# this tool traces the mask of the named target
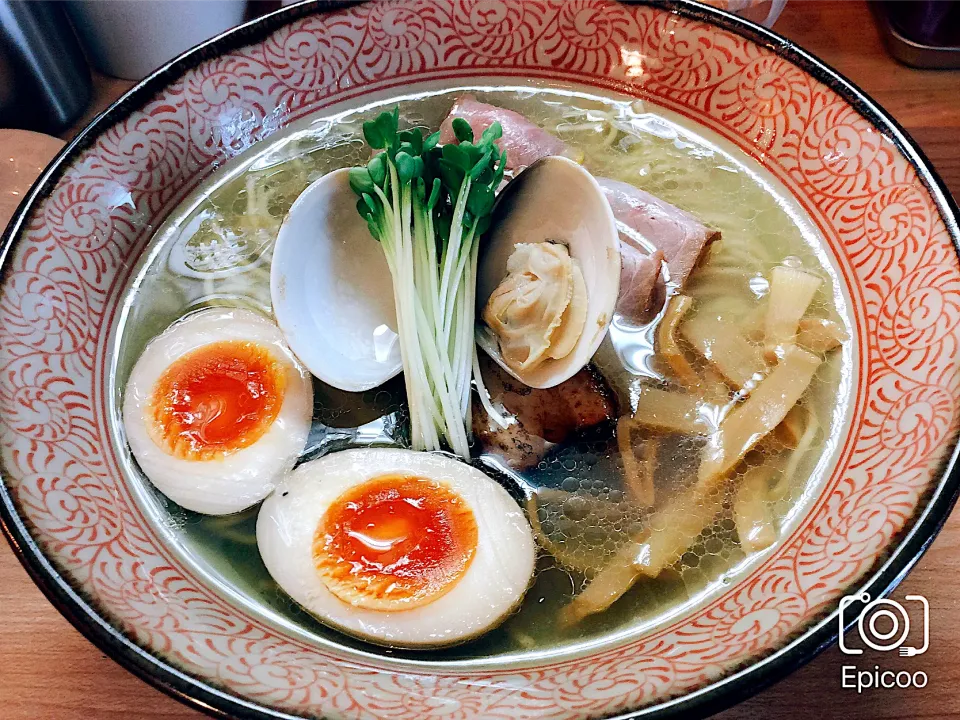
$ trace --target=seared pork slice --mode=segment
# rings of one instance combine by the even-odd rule
[[[504,461],[508,467],[520,470],[536,465],[548,451],[551,445],[543,438],[533,434],[504,406],[503,401],[507,392],[506,385],[517,382],[485,355],[481,354],[478,359],[484,384],[489,394],[494,407],[501,411],[503,424],[490,416],[479,402],[472,403],[472,427],[474,435],[484,452],[498,457]]]
[[[600,379],[591,370],[584,368],[566,381],[552,388],[544,389],[532,389],[509,377],[504,383],[505,392],[501,402],[508,411],[515,416],[528,431],[554,444],[563,443],[574,434],[603,422],[615,418],[615,409],[610,393]]]
[[[638,322],[649,321],[653,312],[657,309],[655,300],[658,288],[663,255],[659,250],[649,254],[637,247],[628,239],[621,237],[620,251],[621,257],[620,290],[615,311],[629,321]]]
[[[517,421],[515,417],[506,416],[507,426],[502,427],[488,415],[480,403],[473,403],[472,408],[472,426],[474,435],[484,453],[498,457],[509,467],[516,470],[524,470],[536,466],[553,445],[546,440],[531,433]]]
[[[535,124],[517,112],[480,102],[473,95],[467,94],[458,97],[441,127],[440,143],[450,143],[456,139],[452,127],[453,120],[458,117],[465,119],[470,125],[477,137],[497,120],[501,123],[503,134],[497,145],[502,149],[507,151],[507,169],[513,170],[531,165],[535,161],[547,156],[558,155],[574,157],[576,153],[564,142]]]
[[[504,408],[507,427],[503,427],[487,414],[479,403],[474,403],[473,418],[473,430],[484,451],[499,456],[513,469],[525,469],[535,466],[553,446],[565,442],[575,434],[616,417],[616,407],[611,394],[601,379],[589,369],[583,369],[568,380],[555,387],[547,389],[532,389],[514,379],[487,357],[481,356],[480,361],[482,375],[494,406]]]
[[[697,263],[705,246],[720,237],[719,231],[707,227],[692,215],[628,183],[604,178],[597,178],[618,222],[622,223],[663,254],[670,272],[670,280],[681,287]]]

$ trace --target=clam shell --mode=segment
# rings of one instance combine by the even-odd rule
[[[584,331],[571,352],[563,358],[547,360],[532,370],[517,372],[508,366],[502,356],[496,336],[482,321],[478,321],[477,341],[483,350],[508,373],[531,388],[550,388],[570,378],[590,361],[604,338],[613,316],[619,290],[621,264],[619,238],[615,219],[599,185],[590,173],[576,163],[564,157],[554,156],[537,161],[504,188],[494,209],[490,233],[481,246],[478,273],[477,296],[477,317],[479,317],[490,296],[506,275],[507,261],[517,244],[551,241],[564,243],[582,270],[587,290],[587,311]]]
[[[309,185],[294,203],[280,229],[273,255],[271,271],[271,297],[275,316],[289,346],[310,372],[321,380],[341,390],[358,392],[376,387],[399,373],[402,366],[394,302],[393,283],[383,251],[356,210],[356,197],[349,186],[348,169],[342,169],[328,174]]]

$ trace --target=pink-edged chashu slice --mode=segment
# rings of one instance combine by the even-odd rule
[[[640,323],[649,321],[658,309],[656,299],[664,294],[661,290],[664,283],[660,282],[663,253],[659,250],[649,253],[635,246],[631,240],[621,236],[620,252],[621,258],[620,289],[615,311],[628,321]]]
[[[604,178],[597,178],[617,221],[625,225],[662,254],[667,264],[672,282],[682,287],[699,260],[706,245],[720,238],[720,232],[705,225],[692,215],[628,183]]]
[[[449,143],[455,140],[452,124],[455,118],[460,117],[468,122],[477,138],[493,123],[499,121],[504,131],[497,147],[507,151],[507,169],[514,170],[529,166],[541,158],[556,155],[562,155],[576,160],[581,156],[561,140],[529,120],[517,112],[478,101],[473,95],[466,94],[457,98],[447,117],[441,125],[440,143]]]

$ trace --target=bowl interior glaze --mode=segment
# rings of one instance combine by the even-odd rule
[[[960,273],[956,209],[925,162],[898,128],[853,87],[776,36],[725,15],[684,5],[626,5],[598,0],[524,2],[483,0],[362,4],[325,13],[299,8],[270,16],[189,53],[145,82],[80,136],[48,171],[7,231],[0,313],[0,441],[2,447],[4,527],[44,590],[86,634],[148,679],[185,698],[241,716],[321,715],[336,718],[491,718],[612,716],[633,711],[666,713],[723,705],[796,664],[831,637],[837,600],[856,586],[880,592],[901,576],[932,537],[954,499],[958,479],[947,472],[956,447],[960,401]],[[481,77],[487,82],[565,84],[640,98],[696,123],[745,152],[791,193],[819,232],[847,296],[856,349],[849,417],[831,472],[787,538],[740,582],[665,626],[615,645],[514,667],[436,668],[318,643],[263,621],[195,571],[150,522],[126,479],[122,447],[111,438],[113,344],[125,286],[149,239],[179,201],[220,165],[293,122],[344,103],[387,98],[418,83],[451,86]]]

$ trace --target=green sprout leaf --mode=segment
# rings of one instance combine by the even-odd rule
[[[418,157],[414,157],[403,151],[399,151],[395,157],[394,162],[397,169],[398,179],[401,184],[405,184],[418,177],[423,173],[423,161]]]
[[[470,171],[471,180],[476,181],[480,177],[483,172],[489,168],[490,162],[492,155],[491,151],[487,151],[475,164]]]
[[[405,145],[408,149],[410,155],[420,155],[423,151],[423,136],[422,132],[418,127],[414,129],[403,131],[398,134],[401,150]]]
[[[381,153],[374,156],[368,163],[366,167],[373,183],[382,188],[386,182],[387,172],[387,159],[385,153]]]
[[[498,187],[504,176],[507,162],[507,152],[503,151],[502,153],[494,175],[493,187]]]
[[[491,222],[491,215],[484,215],[478,219],[475,227],[475,231],[478,236],[482,236],[489,229]]]
[[[467,200],[467,208],[474,216],[481,217],[489,214],[492,209],[494,201],[494,193],[490,188],[482,185],[471,186]]]
[[[452,121],[452,127],[455,136],[459,142],[472,142],[474,138],[474,133],[472,127],[464,118],[458,117]]]
[[[499,121],[492,123],[487,129],[485,129],[481,136],[481,142],[491,144],[502,137],[502,127]]]
[[[451,144],[447,144],[442,147],[442,156],[443,160],[465,173],[471,169],[472,165],[466,151],[457,145]]]
[[[397,141],[398,117],[398,106],[394,112],[384,112],[380,114],[374,122],[383,139],[383,143],[381,147],[388,148],[395,148]]]
[[[374,218],[372,214],[366,216],[366,222],[369,230],[371,234],[376,240],[381,241],[381,233],[379,225]]]
[[[350,169],[348,176],[351,189],[360,197],[365,193],[374,193],[374,183],[371,177],[370,173],[366,167],[356,167]]]
[[[358,213],[362,218],[366,219],[372,214],[366,203],[362,196],[357,198],[356,207]]]
[[[490,187],[494,190],[499,183],[494,184],[493,181],[495,176],[493,168],[488,164],[474,181],[478,184]]]
[[[441,190],[441,182],[440,178],[434,178],[430,195],[426,202],[426,206],[429,211],[432,211],[436,205],[439,199]]]
[[[373,121],[368,121],[363,124],[363,133],[365,140],[370,147],[376,150],[385,148],[386,146],[383,133],[377,123]]]
[[[457,166],[445,159],[441,159],[438,164],[441,179],[443,183],[450,191],[453,194],[457,193],[462,185],[466,174]]]

